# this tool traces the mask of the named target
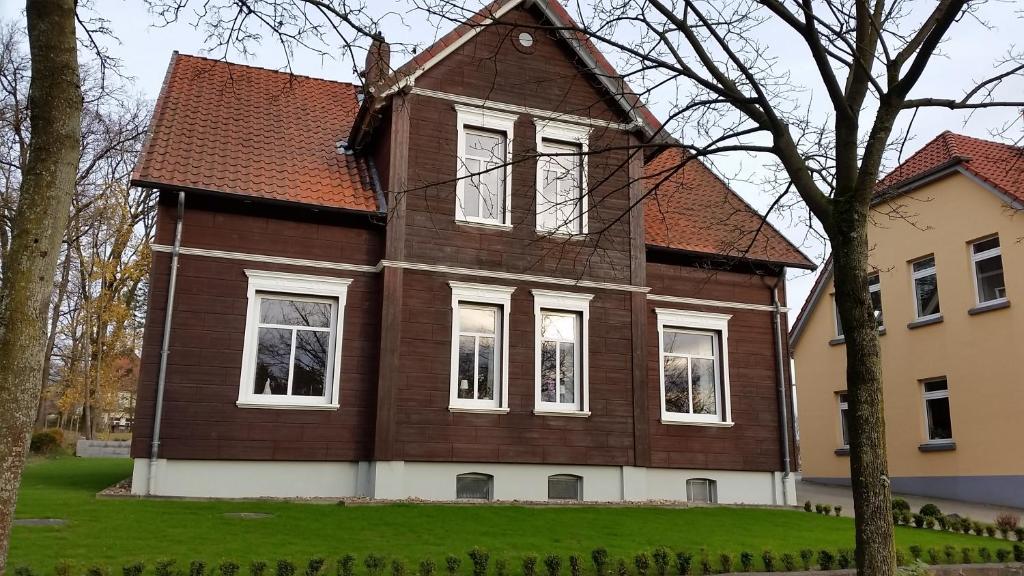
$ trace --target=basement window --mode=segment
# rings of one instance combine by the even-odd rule
[[[467,473],[456,476],[456,498],[470,500],[493,500],[493,476],[481,473]]]
[[[704,478],[692,478],[687,480],[686,486],[687,496],[687,501],[694,503],[717,503],[717,484],[715,480]]]
[[[548,477],[548,500],[582,501],[582,477],[570,474],[559,474]]]

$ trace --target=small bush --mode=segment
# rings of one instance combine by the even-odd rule
[[[72,572],[72,566],[70,562],[65,559],[56,564],[54,569],[56,576],[71,576]]]
[[[950,515],[944,517],[946,524],[946,528],[950,531],[957,533],[961,532],[961,528],[963,521],[959,516],[954,515]]]
[[[473,565],[473,569],[472,570],[473,576],[485,576],[487,572],[490,557],[488,552],[478,547],[475,547],[467,553]]]
[[[606,576],[609,557],[608,552],[605,548],[601,547],[593,550],[591,553],[591,558],[595,568],[596,576]]]
[[[144,564],[141,562],[136,562],[129,564],[122,567],[122,576],[142,576],[144,569]]]
[[[240,572],[240,567],[238,563],[233,561],[228,560],[221,562],[218,566],[218,573],[222,576],[235,576]]]
[[[457,556],[448,553],[445,560],[447,573],[451,576],[454,576],[458,571],[461,564],[461,559]],[[534,567],[536,564],[536,558],[534,558]],[[532,572],[529,576],[533,576]]]
[[[554,554],[548,554],[543,561],[547,572],[547,576],[559,576],[561,568],[561,557]]]
[[[965,564],[969,564],[973,563],[974,559],[973,554],[973,550],[969,547],[963,547],[961,550],[961,563]]]
[[[797,570],[797,561],[796,557],[792,554],[787,552],[781,555],[781,562],[784,570],[788,572],[792,572]]]
[[[30,452],[34,454],[49,455],[57,454],[63,451],[64,434],[62,430],[58,429],[47,429],[33,433],[30,442]]]
[[[972,524],[972,529],[974,533],[979,536],[984,534],[984,524],[975,520]]]
[[[941,510],[934,504],[929,503],[922,506],[919,512],[922,516],[931,517],[935,518],[942,515]]]
[[[260,560],[256,560],[249,563],[249,576],[264,576],[266,572],[267,564],[265,561]]]
[[[907,566],[908,562],[906,554],[903,549],[899,548],[895,549],[896,562],[898,567]]]
[[[190,562],[189,569],[189,576],[204,576],[206,572],[206,565],[205,561],[199,560],[194,560]]]
[[[85,576],[108,576],[108,571],[105,566],[96,565],[92,565],[87,568],[85,572]]]
[[[276,564],[276,576],[294,576],[296,570],[295,566],[291,561],[285,560],[278,560]]]
[[[528,555],[523,558],[522,564],[522,568],[523,576],[536,576],[536,568],[538,560],[536,555]]]
[[[754,560],[754,553],[747,551],[742,551],[739,556],[741,566],[744,572],[750,572],[753,570]]]
[[[922,557],[922,550],[921,546],[917,545],[912,545],[908,548],[914,560],[920,560]]]
[[[935,521],[939,527],[941,531],[946,531],[948,527],[947,517],[943,515],[936,518],[935,517]]]
[[[924,525],[925,521],[925,516],[920,514],[916,513],[912,515],[914,527],[915,526],[921,529]]]
[[[775,572],[775,555],[773,551],[767,549],[762,552],[761,557],[764,567],[766,572]]]
[[[14,568],[13,572],[14,576],[34,576],[32,569],[28,566],[19,566]]]
[[[891,502],[892,509],[898,511],[910,511],[911,509],[909,503],[905,499],[899,498],[893,498]]]
[[[163,559],[155,562],[154,566],[155,574],[157,576],[175,576],[175,565],[176,561],[172,559]],[[59,570],[58,573],[60,575]]]
[[[938,565],[941,563],[940,551],[934,547],[930,547],[927,551],[928,563],[933,566]]]
[[[835,516],[839,517],[840,516],[843,509],[843,505],[835,505],[834,510]]]
[[[815,507],[815,512],[819,514],[823,514],[824,510],[824,506],[822,504],[818,503],[819,504],[815,504],[814,509]]]
[[[1014,531],[1015,537],[1018,542],[1024,542],[1024,527],[1018,527],[1014,529]]]
[[[507,561],[503,558],[496,558],[495,561],[495,576],[507,576],[508,572]]]
[[[733,572],[733,556],[728,553],[720,553],[719,557],[719,561],[722,573],[729,573]]]
[[[713,574],[714,570],[710,559],[708,554],[706,550],[702,548],[701,550],[700,559],[701,574],[707,576],[705,575]]]
[[[928,529],[933,530],[936,525],[936,519],[930,516],[926,516],[924,519],[924,527]]]
[[[393,559],[391,565],[391,576],[406,576],[406,568],[404,562],[398,559]]]
[[[848,549],[839,549],[836,555],[836,564],[841,569],[848,569],[854,564],[853,553]]]
[[[813,510],[812,504],[810,500],[806,500],[803,506],[803,509],[807,512],[812,512]]]
[[[986,563],[990,563],[992,560],[992,555],[990,550],[986,547],[979,547],[978,552],[978,556],[982,562]]]
[[[326,563],[324,558],[320,557],[314,557],[309,560],[304,574],[306,576],[320,576]],[[229,574],[224,576],[230,576]]]
[[[419,562],[418,576],[433,576],[436,572],[436,564],[434,560],[430,559],[426,559]]]
[[[645,551],[634,555],[634,564],[638,576],[647,576],[651,564],[650,557]]]
[[[1013,556],[1011,550],[1004,548],[999,548],[996,552],[996,557],[999,563],[1006,563],[1010,561]]]
[[[354,574],[356,559],[354,555],[349,552],[337,560],[337,576],[354,576]]]
[[[823,549],[818,552],[818,565],[820,570],[827,571],[832,570],[835,562],[835,558],[831,551]]]
[[[943,550],[944,552],[944,559],[947,564],[952,564],[956,562],[957,552],[956,548],[952,545],[946,545]]]
[[[652,558],[655,568],[657,576],[667,576],[670,563],[670,551],[665,546],[660,546],[655,548],[652,554]]]
[[[912,520],[912,514],[908,511],[902,511],[901,516],[902,524],[909,526]]]
[[[1014,560],[1017,562],[1024,562],[1024,545],[1018,543],[1013,545],[1013,550]]]
[[[616,566],[616,576],[629,576],[629,572],[628,568],[624,559],[619,559]]]
[[[582,576],[583,568],[583,562],[582,558],[579,554],[570,554],[569,558],[570,576]]]
[[[830,504],[826,504],[824,505],[823,506],[823,514],[827,516],[831,516],[833,508]]]
[[[988,537],[993,538],[996,536],[997,530],[995,526],[993,525],[985,525],[984,529],[985,533]]]
[[[384,558],[375,554],[368,554],[364,560],[364,565],[367,571],[370,576],[380,576],[384,570],[385,564]]]
[[[676,552],[676,563],[678,576],[687,576],[691,573],[692,554],[685,551]]]
[[[802,549],[800,552],[800,556],[803,570],[808,571],[811,569],[812,564],[815,555],[813,550],[809,549]]]

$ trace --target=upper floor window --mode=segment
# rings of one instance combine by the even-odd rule
[[[539,119],[535,120],[537,137],[536,148],[538,152],[537,171],[537,231],[574,235],[587,233],[587,155],[589,148],[589,128]]]
[[[884,328],[883,314],[882,309],[881,287],[879,274],[875,273],[868,276],[868,290],[874,314],[876,327],[880,330]],[[834,310],[835,314],[836,332],[837,337],[842,338],[844,334],[838,309],[837,303],[833,299]]]
[[[927,438],[929,442],[944,442],[952,440],[952,429],[948,385],[945,378],[923,382],[923,397],[925,405],[925,418]]]
[[[999,239],[998,237],[992,237],[987,239],[976,242],[971,245],[971,256],[974,270],[977,304],[983,304],[1005,300],[1006,294]]]
[[[458,120],[458,158],[456,190],[456,218],[461,221],[501,226],[511,226],[511,151],[516,115],[456,105]]]
[[[936,268],[934,256],[929,256],[912,263],[912,274],[915,303],[916,320],[938,317],[940,313]]]
[[[729,315],[677,310],[657,309],[660,344],[660,381],[662,422],[667,423],[719,424],[731,426],[727,353]]]
[[[341,326],[349,279],[246,270],[249,279],[247,317],[238,405],[245,407],[337,408],[339,404],[339,370],[341,355]]]
[[[507,412],[508,350],[508,324],[511,294],[515,288],[457,282],[452,281],[452,344],[450,410],[475,410]]]
[[[717,503],[717,484],[715,480],[704,478],[692,478],[687,480],[686,486],[687,494],[687,501],[695,503]]]
[[[848,395],[846,392],[838,393],[839,416],[842,447],[848,447],[850,435],[849,432],[848,413],[849,409],[848,400]]]
[[[533,290],[535,306],[536,354],[536,396],[535,411],[539,413],[557,412],[589,415],[588,365],[589,305],[593,295],[543,290]]]

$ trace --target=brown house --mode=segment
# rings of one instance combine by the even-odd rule
[[[395,71],[389,66],[387,45],[378,38],[369,51],[364,87],[175,54],[171,62],[133,182],[162,191],[133,450],[135,493],[217,497],[270,496],[607,501],[661,499],[761,503],[793,502],[795,494],[787,474],[791,441],[782,398],[790,398],[778,315],[785,311],[784,269],[812,264],[699,162],[685,155],[590,43],[571,34],[572,19],[555,1],[499,1]]]

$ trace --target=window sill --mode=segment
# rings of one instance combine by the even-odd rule
[[[338,410],[341,406],[337,404],[298,404],[276,403],[248,401],[238,400],[235,405],[240,408],[267,409],[302,410]]]
[[[939,315],[922,319],[915,320],[907,324],[907,329],[914,329],[943,322],[943,317],[940,313]]]
[[[496,230],[509,231],[513,229],[513,225],[509,224],[494,223],[488,222],[480,222],[456,219],[455,221],[457,225],[464,226],[482,228]]]
[[[726,428],[733,427],[735,423],[730,421],[728,422],[704,421],[686,420],[672,420],[663,418],[660,420],[663,425],[673,425],[696,426]]]
[[[450,405],[448,408],[449,412],[456,413],[468,413],[491,414],[509,414],[509,408],[485,407],[478,407],[458,406]]]
[[[586,418],[591,416],[591,411],[552,410],[535,409],[533,413],[539,416],[550,416],[571,417]]]
[[[939,441],[937,442],[928,442],[920,444],[918,448],[920,452],[931,452],[956,451],[956,443],[953,441]]]
[[[1010,307],[1010,300],[1003,299],[980,304],[968,310],[968,315],[976,315],[991,311],[1002,309]]]
[[[837,456],[849,456],[850,452],[850,448],[848,447],[841,447],[834,450],[834,454]]]
[[[568,241],[584,241],[587,237],[587,233],[568,233],[552,231],[552,230],[537,229],[536,231],[538,236],[542,237]]]

